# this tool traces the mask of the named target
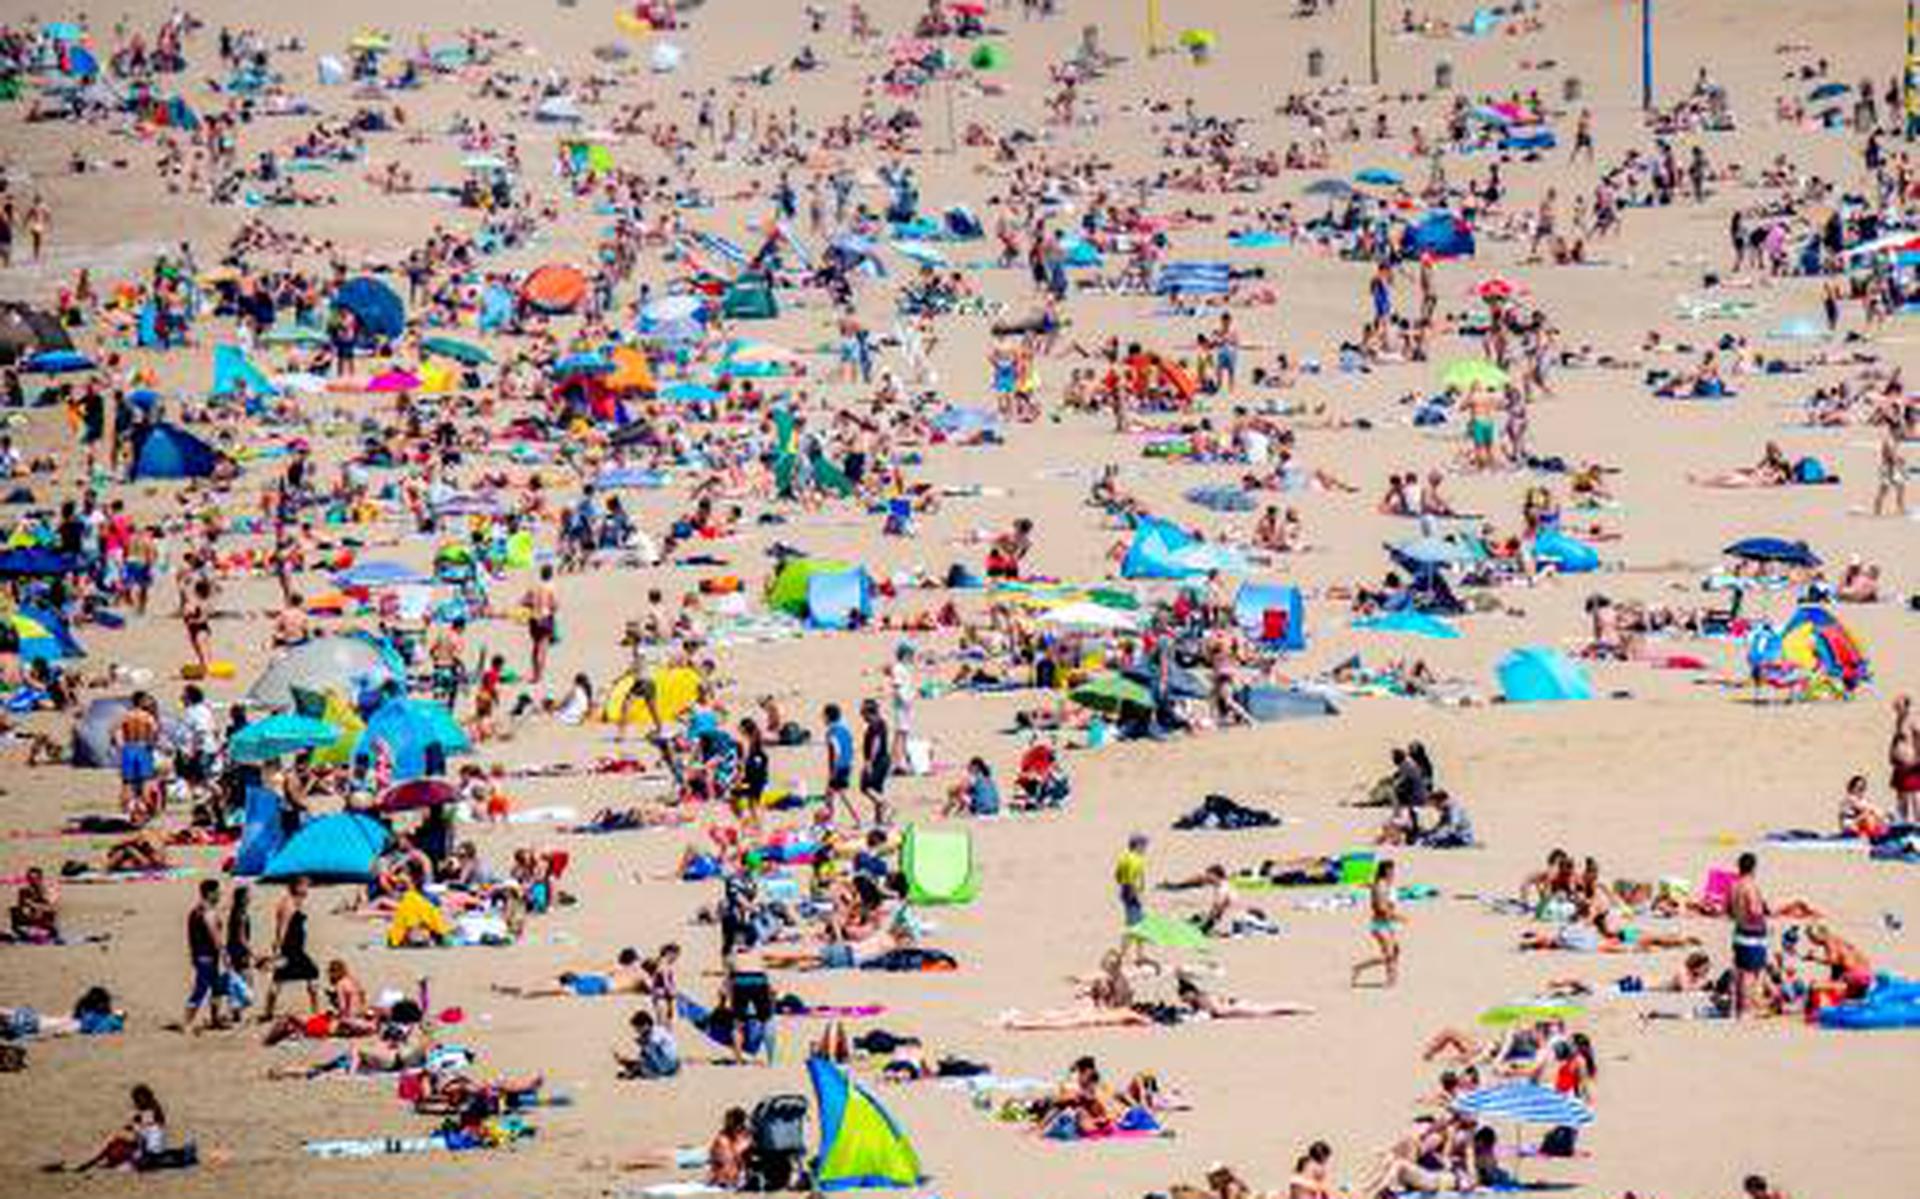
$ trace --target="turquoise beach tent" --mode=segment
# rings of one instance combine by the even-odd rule
[[[252,363],[240,347],[228,344],[215,346],[213,359],[214,381],[210,394],[215,397],[225,397],[243,392],[253,396],[276,395],[278,390],[265,373]]]
[[[280,817],[281,797],[265,787],[250,786],[246,789],[244,820],[234,859],[233,873],[241,878],[259,876],[286,841]]]
[[[470,751],[471,741],[450,712],[437,702],[415,699],[392,699],[370,716],[354,754],[356,758],[370,761],[383,745],[391,759],[393,781],[404,781],[445,773],[445,758]]]
[[[1599,554],[1591,546],[1556,529],[1546,528],[1537,533],[1533,545],[1533,553],[1536,560],[1543,565],[1551,565],[1563,574],[1586,573],[1599,569]]]
[[[1231,548],[1205,543],[1172,522],[1146,516],[1139,521],[1121,568],[1122,577],[1130,579],[1184,579],[1216,570],[1242,575],[1247,569],[1244,558]]]
[[[1586,670],[1558,650],[1538,647],[1522,647],[1511,652],[1498,663],[1497,674],[1503,697],[1510,703],[1549,702],[1592,699],[1595,693]]]
[[[359,813],[336,813],[315,819],[296,831],[270,859],[260,878],[269,881],[303,877],[322,882],[367,882],[371,877],[372,864],[389,843],[389,832],[377,821]]]
[[[844,1068],[817,1056],[807,1063],[820,1117],[821,1143],[814,1165],[815,1187],[824,1192],[854,1189],[915,1187],[922,1182],[919,1159],[903,1129],[865,1087],[853,1080]]]
[[[843,630],[866,624],[871,616],[871,580],[864,570],[856,569],[837,572],[815,572],[807,578],[807,617],[809,625],[819,628]]]

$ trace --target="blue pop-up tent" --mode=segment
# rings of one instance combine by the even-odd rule
[[[348,280],[334,294],[332,302],[335,307],[351,313],[357,320],[363,340],[397,339],[404,333],[406,325],[405,305],[399,296],[389,285],[367,275]]]
[[[391,699],[371,715],[355,751],[356,759],[370,760],[383,747],[392,762],[392,779],[402,781],[445,773],[445,758],[469,751],[472,743],[447,708],[432,701],[412,699]]]
[[[844,629],[866,624],[871,616],[871,580],[864,570],[856,569],[835,572],[815,572],[807,580],[807,622],[816,628]]]
[[[1304,601],[1299,588],[1290,585],[1249,581],[1242,584],[1234,600],[1234,613],[1236,625],[1244,635],[1273,648],[1295,650],[1304,649]]]
[[[1435,210],[1427,213],[1409,229],[1408,246],[1414,254],[1427,253],[1441,259],[1472,256],[1475,251],[1475,240],[1472,228],[1454,214],[1444,210]]]
[[[213,361],[214,381],[210,394],[215,397],[224,397],[242,393],[255,396],[278,395],[278,389],[263,371],[250,361],[244,350],[234,345],[222,344],[215,347]]]
[[[320,817],[299,828],[269,859],[260,876],[265,882],[304,877],[316,882],[362,883],[371,879],[373,863],[391,840],[387,827],[366,815],[342,812]]]
[[[160,423],[143,435],[134,453],[130,478],[136,480],[171,480],[209,477],[213,474],[221,459],[219,452],[196,436],[174,425]]]
[[[1511,703],[1550,702],[1593,699],[1593,685],[1585,669],[1558,650],[1539,647],[1523,647],[1513,650],[1497,665],[1497,675],[1503,698]]]
[[[281,797],[274,792],[258,785],[246,789],[244,821],[234,860],[233,873],[241,877],[254,877],[260,875],[285,843],[284,829],[280,817]]]

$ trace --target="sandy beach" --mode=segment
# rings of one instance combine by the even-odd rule
[[[568,897],[505,946],[389,948],[362,885],[317,886],[307,902],[314,957],[343,959],[371,993],[429,983],[480,1074],[537,1075],[569,1100],[525,1112],[537,1134],[497,1149],[323,1159],[313,1141],[422,1136],[439,1125],[398,1098],[393,1076],[270,1080],[268,1071],[330,1057],[342,1041],[268,1046],[242,1029],[180,1032],[191,973],[182,929],[202,879],[221,879],[233,845],[173,845],[161,879],[72,879],[60,888],[61,945],[0,944],[0,1005],[63,1014],[88,986],[105,985],[127,1018],[119,1035],[29,1040],[22,1072],[0,1074],[0,1194],[54,1196],[150,1188],[167,1194],[632,1196],[700,1170],[618,1163],[678,1146],[706,1146],[723,1111],[807,1087],[806,1048],[827,1022],[783,1018],[773,1065],[731,1065],[696,1030],[676,1033],[684,1064],[657,1082],[617,1078],[612,1053],[630,1048],[635,997],[519,999],[496,988],[679,943],[681,990],[707,1002],[721,984],[719,883],[672,877],[730,823],[726,804],[683,805],[681,824],[586,836],[565,830],[598,811],[673,798],[645,739],[598,720],[569,725],[540,708],[585,673],[598,697],[628,668],[627,624],[737,576],[744,609],[765,614],[776,545],[860,565],[880,591],[865,628],[732,618],[710,595],[697,608],[727,729],[771,695],[811,742],[770,748],[770,779],[817,796],[826,782],[821,705],[888,699],[887,668],[910,641],[933,770],[892,780],[896,821],[969,833],[978,897],[921,909],[945,973],[775,970],[778,990],[819,1005],[880,1005],[870,1026],[921,1037],[928,1054],[1059,1084],[1072,1061],[1092,1053],[1110,1083],[1150,1072],[1185,1102],[1156,1114],[1169,1136],[1059,1142],[977,1105],[965,1087],[852,1070],[909,1134],[927,1178],[908,1193],[949,1199],[1165,1194],[1225,1161],[1259,1192],[1281,1195],[1313,1141],[1331,1145],[1334,1194],[1365,1178],[1382,1150],[1407,1134],[1445,1066],[1421,1050],[1440,1031],[1580,978],[1595,989],[1567,1024],[1596,1050],[1583,1098],[1593,1115],[1570,1158],[1511,1155],[1545,1131],[1494,1122],[1505,1165],[1570,1197],[1741,1195],[1762,1174],[1783,1196],[1905,1199],[1920,1171],[1911,1096],[1920,1076],[1920,1030],[1847,1031],[1810,1023],[1796,1004],[1767,1019],[1647,1018],[1696,1014],[1707,996],[1616,993],[1614,980],[1666,978],[1686,952],[1520,952],[1524,931],[1547,926],[1503,906],[1556,847],[1615,883],[1683,881],[1692,895],[1746,850],[1758,853],[1758,883],[1774,903],[1803,898],[1876,972],[1920,975],[1914,857],[1882,861],[1865,842],[1790,846],[1770,832],[1835,830],[1842,793],[1862,773],[1873,805],[1888,809],[1894,701],[1920,685],[1914,515],[1872,515],[1887,444],[1919,461],[1903,376],[1920,364],[1913,316],[1869,318],[1865,258],[1816,274],[1735,267],[1729,221],[1780,222],[1801,239],[1827,212],[1875,212],[1878,234],[1913,230],[1920,182],[1906,161],[1911,142],[1825,126],[1806,97],[1824,82],[1878,94],[1902,71],[1901,17],[1886,0],[1658,5],[1653,96],[1676,126],[1657,139],[1641,110],[1638,5],[1554,0],[1472,30],[1470,2],[1381,5],[1378,87],[1367,86],[1367,10],[1358,0],[1302,17],[1283,4],[1160,4],[1162,53],[1148,55],[1143,5],[986,4],[983,35],[912,39],[923,3],[868,0],[877,34],[856,40],[846,4],[827,4],[820,33],[799,3],[703,0],[676,29],[640,34],[613,7],[423,0],[310,8],[199,0],[183,70],[150,81],[206,119],[240,103],[217,51],[221,29],[251,30],[277,79],[223,130],[230,154],[133,110],[28,120],[58,111],[59,66],[23,73],[20,98],[0,104],[0,161],[17,216],[0,300],[58,310],[85,270],[98,299],[70,329],[92,368],[71,375],[14,367],[24,391],[69,394],[4,413],[15,471],[0,526],[56,532],[60,505],[85,493],[80,394],[151,388],[165,420],[194,433],[229,460],[211,480],[98,478],[98,496],[156,531],[153,601],[145,617],[71,622],[76,708],[13,708],[0,746],[0,875],[98,860],[123,834],[61,833],[81,814],[119,813],[114,770],[27,764],[29,734],[65,747],[78,709],[144,687],[170,719],[195,656],[175,609],[201,517],[220,528],[211,656],[233,669],[202,683],[222,727],[269,664],[284,594],[269,569],[275,499],[297,440],[311,456],[306,599],[341,589],[328,559],[378,560],[433,574],[437,547],[471,527],[462,517],[423,532],[408,506],[434,487],[544,509],[524,522],[541,563],[563,558],[560,512],[612,466],[660,471],[664,485],[618,492],[632,522],[655,546],[716,490],[739,520],[645,565],[614,550],[553,576],[560,634],[540,685],[529,681],[526,597],[543,587],[537,568],[505,566],[488,580],[492,610],[463,627],[476,676],[494,652],[513,672],[503,712],[453,768],[493,770],[522,823],[461,821],[458,837],[501,876],[518,850],[563,851]],[[982,630],[997,605],[1043,628],[1045,607],[942,583],[1031,520],[1020,568],[1076,597],[1108,585],[1170,607],[1181,580],[1119,577],[1137,533],[1088,501],[1108,465],[1139,511],[1200,533],[1248,574],[1299,588],[1305,647],[1276,656],[1225,627],[1239,682],[1333,695],[1338,714],[1103,743],[1065,691],[952,689],[963,668],[1031,674]],[[1103,953],[1122,942],[1114,859],[1144,832],[1152,882],[1312,854],[1392,857],[1401,899],[1401,977],[1392,988],[1348,984],[1370,952],[1365,888],[1247,890],[1278,931],[1156,951],[1222,994],[1311,1005],[1312,1014],[1170,1026],[1013,1032],[1002,1015],[1069,1006]],[[437,263],[403,335],[317,387],[212,404],[214,346],[242,345],[269,377],[311,370],[319,346],[280,346],[241,333],[207,281],[183,345],[143,346],[136,316],[157,255],[190,243],[202,279],[298,273],[321,294],[374,274],[404,297],[407,256],[441,234],[470,247],[490,215],[462,203],[479,154],[510,156],[516,244]],[[692,276],[695,262],[735,270],[694,233],[754,252],[781,180],[801,191],[789,223],[816,259],[854,222],[808,221],[848,179],[884,269],[806,276],[789,249],[776,318],[728,321],[687,346],[641,341],[639,311]],[[1546,488],[1560,527],[1598,552],[1598,570],[1542,571],[1529,550],[1490,587],[1460,580],[1459,637],[1441,641],[1353,627],[1378,614],[1357,592],[1415,573],[1384,547],[1455,530],[1522,540],[1527,493]],[[1871,667],[1844,681],[1824,667],[1759,686],[1738,633],[1655,626],[1605,657],[1592,597],[1646,612],[1722,607],[1703,579],[1744,586],[1741,629],[1783,626],[1852,562],[1879,567],[1875,601],[1822,603]],[[648,431],[626,454],[612,447],[614,420],[563,421],[553,361],[571,351],[650,345],[662,386],[711,381],[728,338],[781,347],[782,371],[710,418],[634,395],[626,402]],[[1316,180],[1373,197],[1369,212],[1398,231],[1445,193],[1464,200],[1497,163],[1502,192],[1475,217],[1471,256],[1407,257],[1393,271],[1395,316],[1412,317],[1429,271],[1438,315],[1420,361],[1365,332],[1373,265]],[[1489,354],[1461,325],[1538,312],[1553,327],[1547,387],[1512,377],[1533,466],[1472,470],[1465,395],[1418,424],[1448,364]],[[1231,313],[1238,386],[1136,407],[1120,433],[1104,397],[1102,343],[1192,360]],[[1471,814],[1468,849],[1378,844],[1389,809],[1360,806],[1397,746],[1427,747],[1440,785]],[[1009,794],[1027,746],[1022,715],[1067,713],[1057,745],[1073,794],[1057,811],[941,819],[971,757]],[[902,292],[927,284],[881,216],[899,198],[880,173],[911,167],[920,215],[970,208],[985,237],[930,241],[971,294],[928,320],[900,315]],[[995,226],[1042,223],[1100,244],[1105,262],[1075,272],[1052,350],[991,329],[1044,311],[1024,259],[1003,265]],[[128,1087],[145,1082],[166,1102],[169,1129],[200,1147],[192,1170],[49,1173],[82,1159],[126,1119]],[[849,498],[779,495],[772,410],[796,411],[805,436],[864,457],[867,489]],[[484,330],[484,283],[569,263],[610,290],[605,312],[528,315]],[[1697,147],[1708,171],[1700,200],[1621,205],[1611,233],[1579,231],[1629,151],[1686,165]],[[486,348],[493,363],[441,398],[370,393],[362,384],[387,369],[420,370],[420,337],[441,334]],[[1518,647],[1547,649],[1590,681],[1591,698],[1502,703],[1500,663]],[[1226,296],[1181,303],[1126,284],[1143,237],[1155,275],[1170,262],[1227,263],[1242,276]],[[108,83],[133,87],[107,65],[136,34],[154,46],[166,5],[88,6],[83,36]],[[1449,108],[1511,102],[1552,148],[1448,140]],[[1701,486],[1776,446],[1839,481],[1827,486]],[[1637,932],[1698,937],[1716,976],[1733,964],[1723,915],[1629,913]],[[1821,559],[1773,586],[1727,559],[1744,537],[1805,543]],[[1383,510],[1388,475],[1442,471],[1451,517]],[[1245,831],[1174,831],[1212,793],[1276,813],[1281,822]],[[992,387],[994,354],[1030,354],[1038,420],[1007,411]],[[379,30],[392,48],[368,57],[385,84],[321,83],[323,56],[351,64],[350,41]],[[1700,372],[1706,350],[1731,395],[1677,400],[1655,394],[1648,371]],[[588,183],[562,176],[563,140],[605,130],[612,172]],[[1116,58],[1050,117],[1086,25]],[[996,436],[977,445],[928,435],[927,416],[985,409]],[[353,496],[366,520],[327,520],[371,444],[397,450]],[[886,533],[891,470],[938,501]],[[877,346],[873,382],[847,378],[839,357],[851,321]],[[1578,252],[1532,254],[1531,225],[1546,198]],[[1286,428],[1291,466],[1244,457],[1245,429]],[[251,883],[256,951],[265,955],[282,886]],[[1292,509],[1299,544],[1262,548],[1261,510]],[[310,136],[358,150],[295,173],[295,144]],[[1150,890],[1153,912],[1197,915],[1206,892]],[[308,620],[314,637],[374,628],[372,610]],[[1264,172],[1247,162],[1322,143],[1326,161]],[[1569,476],[1603,464],[1606,500],[1578,507]],[[1196,487],[1246,495],[1249,511],[1213,512],[1188,498]],[[0,23],[34,32],[82,15],[41,6]],[[573,98],[577,122],[532,117],[540,91]],[[1074,647],[1111,667],[1138,641],[1091,639]],[[385,132],[340,133],[355,112],[405,113]],[[890,148],[873,130],[897,109],[920,126]],[[969,629],[908,627],[950,603]],[[1103,221],[1131,209],[1150,232],[1116,236]],[[955,66],[919,76],[911,63],[942,46]],[[768,811],[765,828],[802,828],[812,811]],[[1885,271],[1912,284],[1912,252],[1888,251]],[[541,438],[513,437],[516,418],[556,418]],[[177,831],[192,802],[178,799],[150,827]],[[43,252],[30,251],[28,211],[43,207]],[[874,115],[848,145],[821,132]],[[1843,403],[1815,405],[1816,389],[1844,387]]]

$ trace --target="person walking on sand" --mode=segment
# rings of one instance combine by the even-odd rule
[[[310,953],[307,943],[307,916],[304,906],[309,887],[307,879],[297,875],[289,883],[275,910],[271,981],[266,996],[262,1021],[270,1024],[274,1018],[281,987],[290,985],[305,987],[310,1015],[319,1010],[319,970]]]
[[[539,580],[527,593],[523,602],[528,614],[528,631],[530,639],[530,681],[534,686],[542,683],[551,648],[557,639],[558,598],[553,583],[553,566],[544,564],[540,571]]]
[[[826,806],[830,819],[837,806],[844,807],[851,821],[857,825],[859,817],[849,794],[853,780],[854,744],[851,732],[845,722],[839,704],[827,703],[821,712],[826,726],[824,734],[827,762]]]
[[[1769,947],[1768,917],[1769,907],[1757,881],[1757,856],[1750,851],[1741,854],[1737,862],[1737,878],[1728,895],[1727,912],[1733,925],[1732,952],[1736,974],[1733,998],[1733,1014],[1735,1019],[1743,1018],[1753,1004],[1767,966]]]
[[[1146,956],[1144,940],[1132,934],[1146,917],[1144,901],[1148,877],[1147,855],[1149,840],[1145,834],[1136,832],[1129,837],[1126,847],[1116,860],[1113,876],[1123,919],[1123,938],[1120,950],[1121,960],[1131,951],[1141,966],[1155,966]]]
[[[190,911],[187,923],[188,952],[193,978],[193,985],[185,1007],[181,1031],[192,1032],[202,1007],[207,1008],[210,1028],[224,1027],[220,1004],[225,991],[222,938],[219,933],[217,920],[221,886],[217,880],[207,879],[200,883],[197,903]]]
[[[1894,724],[1889,745],[1890,784],[1896,796],[1896,819],[1901,823],[1920,823],[1920,724],[1915,721],[1911,695],[1901,695],[1893,701]]]
[[[1903,516],[1907,511],[1906,490],[1907,466],[1900,441],[1890,424],[1883,432],[1878,454],[1878,480],[1872,510],[1874,516],[1890,515]]]
[[[1380,861],[1370,889],[1370,934],[1379,951],[1378,955],[1358,962],[1352,967],[1350,985],[1359,986],[1362,976],[1372,968],[1380,967],[1384,974],[1384,986],[1389,988],[1397,986],[1401,949],[1396,930],[1403,919],[1398,909],[1394,886],[1395,866],[1391,859]]]

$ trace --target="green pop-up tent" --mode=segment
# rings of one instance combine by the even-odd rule
[[[979,891],[979,874],[970,834],[963,830],[932,830],[910,825],[903,837],[900,855],[901,868],[908,890],[907,900],[914,905],[951,905],[971,902]]]

